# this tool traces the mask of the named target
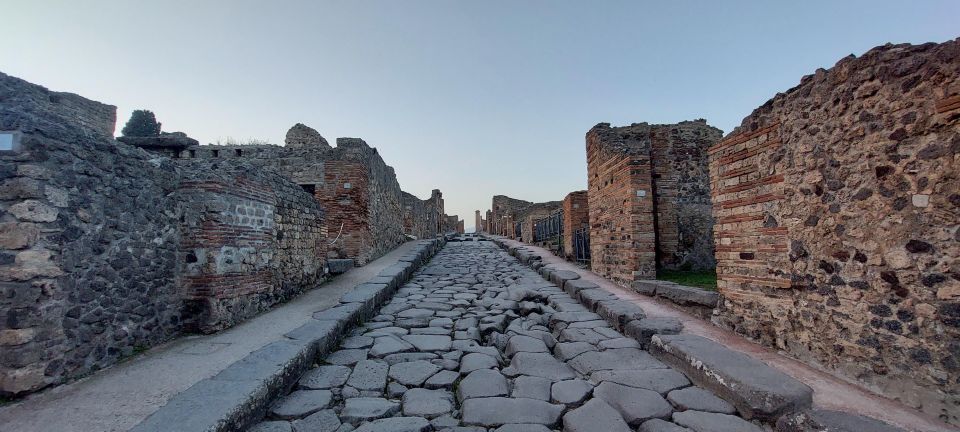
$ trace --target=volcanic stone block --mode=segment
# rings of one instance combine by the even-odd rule
[[[692,429],[697,432],[763,432],[763,429],[739,417],[731,415],[693,411],[675,412],[672,416],[673,422],[683,426]]]
[[[685,335],[657,335],[652,338],[650,352],[660,360],[682,371],[696,384],[710,390],[735,406],[743,417],[749,419],[773,420],[783,415],[809,408],[812,403],[812,389],[804,384],[752,357],[728,349],[720,344],[698,336]]]
[[[858,432],[862,431],[879,432],[906,432],[906,430],[892,426],[886,423],[872,418],[844,412],[818,409],[814,409],[780,417],[776,423],[775,432],[818,432],[826,430],[832,432]]]
[[[330,274],[341,274],[346,272],[353,268],[355,264],[353,259],[328,259],[327,263]]]
[[[549,426],[557,424],[564,409],[564,405],[557,405],[533,399],[495,397],[467,399],[462,405],[462,422],[468,425],[476,425],[486,427],[492,427],[507,424],[539,424]]]
[[[594,398],[581,407],[571,411],[563,416],[563,432],[592,432],[596,431],[615,432],[631,432],[630,428],[616,410],[600,398]]]
[[[627,423],[633,427],[637,427],[646,420],[653,418],[668,418],[673,411],[672,407],[659,393],[649,390],[630,387],[610,382],[603,382],[593,390],[594,398],[602,399],[618,411]]]

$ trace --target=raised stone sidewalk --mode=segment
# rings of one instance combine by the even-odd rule
[[[402,262],[421,246],[421,242],[408,242],[367,265],[353,269],[285,304],[228,330],[212,335],[183,337],[152,349],[128,361],[97,373],[87,378],[33,395],[24,400],[0,407],[0,430],[24,432],[56,431],[61,432],[128,431],[173,399],[199,382],[210,378],[268,345],[283,339],[285,334],[311,321],[313,313],[338,305],[342,295],[375,278],[384,270]],[[190,430],[172,423],[165,430]]]

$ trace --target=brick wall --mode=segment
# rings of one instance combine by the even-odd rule
[[[550,202],[538,203],[532,204],[516,212],[515,220],[521,222],[521,236],[520,240],[526,243],[534,244],[534,225],[538,220],[549,217],[553,212],[558,211],[561,207],[560,201],[552,201]]]
[[[957,407],[960,403],[960,250],[960,165],[960,39],[941,44],[889,45],[876,48],[858,58],[846,57],[831,68],[803,78],[798,86],[776,96],[744,119],[743,124],[709,152],[716,231],[719,287],[724,299],[715,322],[756,340],[959,425]]]
[[[516,212],[534,203],[512,198],[502,195],[495,195],[492,199],[490,222],[493,233],[506,236],[512,238],[514,237],[514,228],[513,221],[515,218]]]
[[[633,280],[654,278],[656,274],[654,225],[650,151],[650,126],[646,124],[635,124],[628,127],[611,128],[609,124],[600,123],[586,134],[586,147],[588,167],[588,197],[591,249],[591,270],[620,284],[629,285]]]
[[[589,226],[589,211],[587,191],[576,191],[567,194],[562,202],[563,216],[563,248],[566,259],[573,259],[574,248],[573,243],[573,237],[575,230]]]
[[[440,199],[441,195],[439,190],[434,190],[430,199],[422,200],[411,194],[402,192],[404,225],[404,233],[419,239],[432,238],[441,234],[440,225],[440,220],[442,215],[442,211]]]

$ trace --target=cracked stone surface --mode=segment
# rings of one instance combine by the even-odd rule
[[[490,241],[450,242],[393,294],[370,320],[346,331],[340,344],[301,377],[292,392],[276,399],[264,420],[247,430],[261,431],[398,432],[411,431],[494,432],[601,431],[694,432],[729,430],[752,431],[759,427],[734,415],[730,405],[707,390],[695,387],[682,373],[655,359],[645,350],[654,324],[668,324],[641,317],[644,312],[634,307],[611,304],[611,297],[585,281],[569,280],[566,291],[546,280]],[[603,315],[592,312],[568,292],[602,307]],[[621,333],[607,319],[640,338]]]

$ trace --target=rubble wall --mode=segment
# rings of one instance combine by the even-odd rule
[[[960,171],[960,39],[941,44],[885,45],[860,56],[844,58],[831,68],[803,78],[798,86],[774,97],[745,118],[742,125],[709,151],[720,291],[724,298],[714,321],[752,339],[819,366],[958,425],[960,378]]]

